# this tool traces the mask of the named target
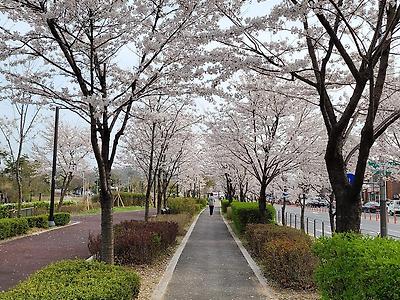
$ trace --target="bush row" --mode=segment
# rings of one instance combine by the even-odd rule
[[[0,219],[0,240],[24,234],[26,234],[29,228],[28,221],[24,218],[2,218],[4,219]]]
[[[32,207],[36,210],[43,211],[48,211],[50,207],[50,202],[46,201],[38,201],[34,202],[25,202],[21,203],[21,208],[28,208]],[[12,217],[12,213],[11,212],[17,209],[18,205],[17,203],[8,203],[0,205],[0,219],[3,218],[8,218]],[[68,207],[77,205],[77,202],[72,200],[66,200],[62,203],[64,207]],[[55,206],[59,205],[56,201]]]
[[[387,299],[396,300],[400,299],[400,241],[377,237],[375,238],[352,234],[336,234],[331,238],[324,238],[318,239],[313,249],[320,259],[320,264],[316,271],[316,283],[322,295],[322,299],[351,299],[355,300],[370,299]]]
[[[177,197],[175,198],[169,198],[168,201],[168,208],[169,206],[171,214],[176,214],[187,213],[193,216],[197,213],[207,205],[207,203],[206,199],[187,198],[181,197]]]
[[[312,241],[309,236],[296,229],[280,226],[273,224],[249,224],[246,228],[246,236],[252,253],[259,258],[265,269],[266,276],[279,283],[281,286],[294,288],[305,289],[314,287],[313,275],[318,261],[312,252]]]
[[[54,216],[54,221],[56,226],[62,226],[66,225],[70,222],[71,218],[71,215],[68,213],[55,213]]]
[[[48,228],[48,215],[37,215],[39,216],[35,216],[25,217],[26,221],[27,220],[29,228],[35,228],[33,227],[40,228]]]
[[[227,209],[230,205],[229,200],[221,200],[221,210],[223,213],[227,213]]]
[[[232,214],[232,220],[237,230],[241,233],[243,233],[247,224],[254,223],[271,223],[275,221],[275,216],[276,212],[274,206],[267,204],[266,208],[265,217],[261,214],[257,203],[251,202],[231,202]]]
[[[0,240],[20,235],[27,233],[29,228],[37,227],[38,228],[48,228],[48,215],[38,215],[40,216],[35,216],[16,218],[6,218],[0,219]],[[68,224],[70,221],[70,214],[66,213],[54,213],[54,219],[56,226],[62,226]]]
[[[62,261],[48,266],[32,275],[25,281],[21,283],[13,289],[11,291],[0,293],[0,299],[9,300],[34,300],[38,299],[45,300],[61,299],[68,300],[72,300],[76,299],[87,300],[101,299],[106,300],[129,300],[137,298],[140,286],[139,277],[135,272],[119,266],[107,265],[104,263],[93,261],[90,262],[79,260],[73,261]]]
[[[125,206],[144,206],[145,204],[145,194],[132,193],[126,192],[119,192],[120,195],[123,202]],[[99,200],[100,195],[98,194],[91,197],[92,201],[92,202],[96,203],[100,201]],[[118,193],[113,193],[113,197],[115,197],[117,194]]]
[[[165,250],[169,246],[175,243],[178,230],[178,225],[174,222],[151,222],[133,221],[125,221],[114,226],[114,253],[116,263],[128,265],[138,265],[152,262],[157,257],[161,251]],[[89,241],[88,245],[90,253],[96,257],[100,257],[101,235],[89,235]]]

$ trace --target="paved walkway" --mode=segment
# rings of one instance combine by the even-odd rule
[[[90,256],[87,245],[89,233],[100,233],[100,215],[92,215],[90,216],[84,216],[74,217],[72,221],[75,222],[79,221],[79,224],[23,238],[0,244],[0,291],[11,288],[37,270],[53,262],[65,259],[81,258],[85,259]],[[118,223],[124,220],[135,219],[144,219],[144,211],[132,211],[134,212],[114,213],[114,223]]]
[[[217,206],[213,216],[209,216],[208,208],[201,214],[193,231],[178,261],[175,269],[164,296],[165,300],[177,299],[181,300],[200,299],[216,300],[227,299],[266,299],[263,295],[262,287],[228,230],[220,215],[219,209]]]

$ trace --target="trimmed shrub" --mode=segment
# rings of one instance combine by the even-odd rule
[[[313,254],[309,243],[305,240],[292,240],[286,237],[286,238],[275,239],[265,243],[260,253],[260,257],[265,266],[265,272],[267,276],[277,282],[282,286],[300,289],[306,289],[314,287],[313,275],[318,262],[318,260]]]
[[[244,232],[246,225],[250,223],[270,223],[274,222],[276,213],[275,208],[271,205],[267,204],[266,209],[265,218],[263,219],[258,207],[258,203],[246,202],[231,202],[232,212],[232,219],[234,224],[236,228],[240,233]]]
[[[40,228],[48,228],[48,215],[37,215],[39,216],[35,216],[25,217],[26,221],[27,220],[29,228],[35,228],[33,227]]]
[[[227,219],[232,220],[232,207],[228,206],[230,207],[227,207],[227,213],[226,211],[227,217]]]
[[[26,234],[29,228],[28,223],[28,221],[24,218],[2,218],[4,219],[0,219],[0,240],[24,234]]]
[[[126,192],[119,192],[120,195],[122,200],[123,201],[125,206],[144,206],[145,204],[145,194],[132,193]],[[99,195],[93,195],[91,199],[93,203],[99,202]],[[113,198],[114,197],[118,194],[114,192],[113,194]]]
[[[398,287],[400,286],[400,241],[378,237],[374,238],[353,234],[336,234],[331,238],[322,238],[318,239],[314,246],[314,251],[320,259],[320,264],[316,271],[316,283],[322,295],[322,299],[351,299],[355,300],[368,299],[387,299],[396,300],[400,299],[400,291]]]
[[[197,214],[195,213],[198,212],[200,208],[201,207],[197,205],[196,206],[197,202],[195,198],[185,198],[178,197],[174,198],[169,198],[168,201],[168,207],[169,207],[172,214],[176,214],[187,213],[191,215]]]
[[[13,208],[13,206],[9,205],[0,205],[0,219],[5,218],[9,218],[11,213],[11,211]]]
[[[221,210],[223,213],[227,213],[227,209],[230,205],[229,200],[221,200]]]
[[[199,211],[200,211],[207,206],[207,199],[203,198],[195,198],[197,204],[199,205],[198,210]]]
[[[138,265],[152,262],[159,254],[163,250],[175,243],[178,230],[178,225],[173,222],[151,222],[133,221],[125,221],[114,226],[114,253],[116,263],[128,265]],[[94,236],[89,234],[89,241],[88,245],[90,253],[99,258],[100,251],[101,239],[100,235]]]
[[[184,235],[186,232],[186,227],[190,222],[192,219],[191,215],[187,214],[188,213],[185,213],[181,214],[171,214],[157,215],[153,220],[156,222],[173,222],[177,224],[179,229],[178,230],[178,235]]]
[[[74,261],[62,261],[48,266],[32,275],[25,281],[21,283],[11,291],[0,293],[0,299],[27,300],[34,300],[38,299],[45,300],[61,299],[66,300],[73,300],[77,299],[86,300],[93,300],[97,299],[108,300],[130,300],[138,297],[140,284],[138,275],[134,272],[119,266],[108,265],[101,262],[76,260]]]
[[[62,226],[66,225],[70,222],[71,218],[71,215],[68,213],[55,213],[54,216],[54,221],[56,226]]]
[[[310,247],[312,244],[312,238],[299,230],[292,228],[278,225],[274,224],[248,224],[246,227],[246,239],[251,250],[253,254],[259,257],[265,244],[276,239],[280,239],[284,238],[295,241],[306,242]]]

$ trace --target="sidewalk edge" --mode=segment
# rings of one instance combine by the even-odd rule
[[[250,267],[262,286],[263,290],[264,290],[266,295],[265,295],[267,300],[273,300],[278,299],[275,294],[275,293],[268,284],[267,281],[258,265],[256,263],[245,248],[242,243],[233,231],[229,224],[226,220],[224,216],[221,214],[223,220],[228,229],[228,230],[238,246]]]
[[[197,222],[199,217],[205,209],[203,209],[196,217],[183,239],[181,243],[173,256],[164,272],[162,277],[157,285],[154,290],[151,297],[152,300],[159,300],[163,299],[163,297],[167,288],[168,284],[171,279],[177,263],[185,246]]]

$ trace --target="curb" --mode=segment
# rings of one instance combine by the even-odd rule
[[[222,214],[221,213],[222,218],[228,229],[228,230],[238,246],[253,272],[261,284],[266,296],[265,300],[271,300],[278,299],[274,292],[268,284],[267,281],[258,265],[256,263],[245,248],[242,243],[237,237],[228,223]]]
[[[197,222],[199,217],[205,209],[205,207],[197,216],[191,225],[178,248],[169,263],[162,277],[157,285],[154,290],[151,297],[152,300],[159,300],[163,299],[163,297],[167,288],[168,284],[171,279],[177,263],[186,244]]]
[[[73,226],[82,223],[79,221],[75,222],[70,222],[69,224],[62,226],[58,226],[51,228],[38,232],[33,233],[25,235],[23,235],[11,238],[6,240],[0,241],[0,245],[17,240],[30,237],[39,235],[45,233],[50,232],[56,230],[58,230]]]

